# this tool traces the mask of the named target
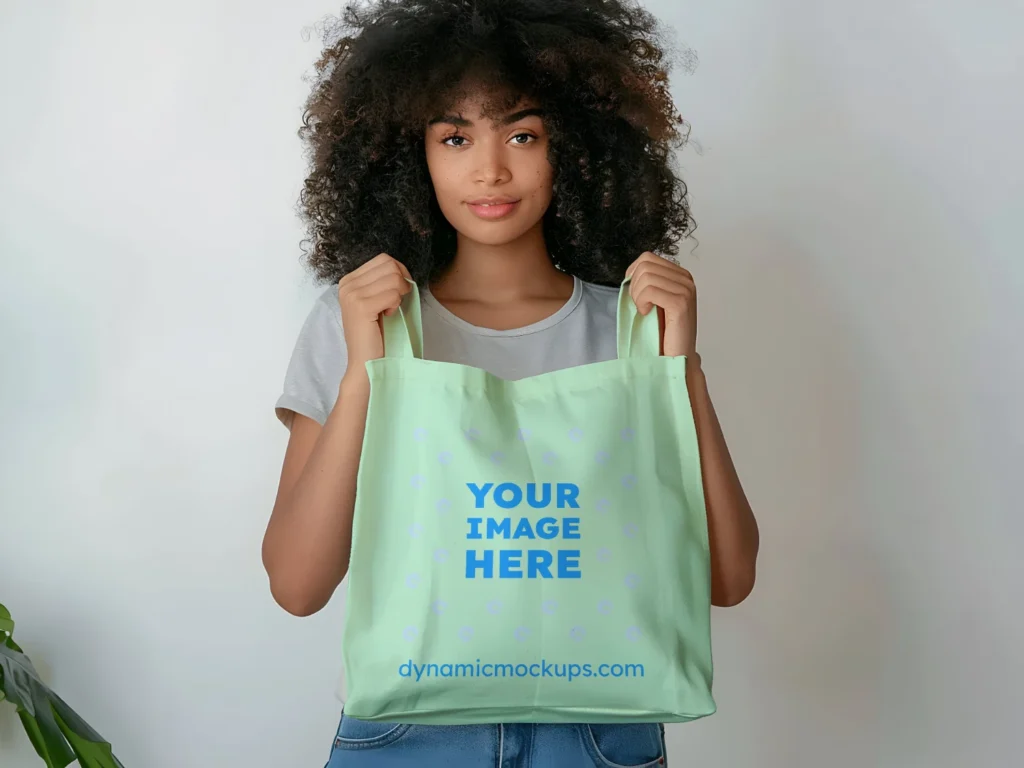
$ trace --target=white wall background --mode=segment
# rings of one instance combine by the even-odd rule
[[[694,130],[684,160],[701,246],[685,259],[700,287],[700,344],[715,399],[763,531],[760,581],[750,601],[715,616],[717,716],[669,729],[671,762],[678,766],[999,768],[1018,764],[1024,697],[1020,479],[1024,428],[1024,315],[1022,3],[1018,2],[727,0],[675,3],[649,3],[701,57],[695,74],[676,73],[673,92]],[[331,4],[181,0],[177,3],[9,1],[0,4],[0,418],[0,596],[18,620],[18,637],[57,690],[109,739],[128,768],[320,766],[326,759],[338,713],[333,691],[339,665],[340,595],[317,617],[293,619],[272,602],[258,555],[287,435],[271,411],[296,334],[317,290],[299,267],[301,225],[293,211],[305,167],[296,131],[319,38],[301,31],[339,8]],[[17,768],[38,764],[9,706],[0,705],[0,764]]]

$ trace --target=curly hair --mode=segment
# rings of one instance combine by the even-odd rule
[[[553,167],[552,199],[542,221],[545,244],[556,268],[597,284],[618,285],[627,266],[644,250],[676,255],[677,241],[693,232],[686,185],[671,167],[671,150],[687,142],[687,124],[677,112],[667,87],[668,60],[662,27],[651,14],[629,0],[372,0],[346,5],[342,17],[325,22],[325,44],[298,135],[307,143],[310,169],[299,198],[308,236],[303,242],[305,262],[319,281],[336,281],[382,251],[402,262],[420,285],[441,275],[455,256],[456,232],[439,209],[425,159],[424,136],[427,121],[461,101],[470,82],[485,83],[484,117],[501,113],[526,95],[539,101],[550,140],[548,158]]]

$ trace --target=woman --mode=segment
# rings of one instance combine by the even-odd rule
[[[688,386],[698,434],[707,505],[714,605],[735,605],[752,590],[759,534],[716,418],[696,349],[696,292],[690,272],[654,252],[671,255],[693,228],[684,184],[669,166],[671,148],[682,143],[653,16],[627,2],[558,0],[386,0],[348,10],[320,61],[302,135],[310,144],[312,167],[301,198],[313,245],[307,263],[326,288],[315,302],[296,343],[276,413],[290,431],[277,497],[264,539],[263,556],[274,598],[293,615],[309,615],[324,607],[348,570],[355,488],[369,393],[365,362],[383,356],[380,317],[395,312],[412,279],[421,287],[424,357],[482,368],[502,378],[515,379],[614,358],[617,287],[631,275],[630,293],[641,314],[657,311],[662,319],[662,353],[688,356]],[[411,725],[363,721],[342,715],[329,766],[532,766],[558,768],[665,764],[664,728],[659,724],[573,724]]]

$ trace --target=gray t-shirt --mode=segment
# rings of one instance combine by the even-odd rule
[[[575,278],[572,296],[556,313],[534,324],[510,330],[495,330],[475,326],[459,318],[442,305],[424,288],[420,288],[423,332],[423,352],[426,359],[463,364],[483,369],[503,379],[514,380],[569,367],[613,359],[616,355],[616,314],[619,289],[592,284]],[[275,412],[285,426],[290,426],[292,411],[305,415],[323,425],[336,400],[341,379],[346,369],[347,359],[336,285],[331,284],[320,294],[302,327],[285,376],[283,391],[276,404]]]

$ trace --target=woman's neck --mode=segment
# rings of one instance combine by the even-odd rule
[[[482,244],[459,236],[456,256],[445,274],[429,286],[432,296],[455,315],[474,325],[500,330],[525,327],[540,321],[555,313],[571,298],[575,285],[574,277],[555,268],[547,250],[540,225],[516,240],[499,245]]]
[[[544,240],[542,228],[539,224],[512,242],[495,245],[472,241],[458,234],[456,254],[451,265],[441,277],[431,285],[431,292],[439,301],[464,302],[481,301],[500,305],[526,300],[567,298],[572,292],[573,278],[560,271],[553,265]]]

